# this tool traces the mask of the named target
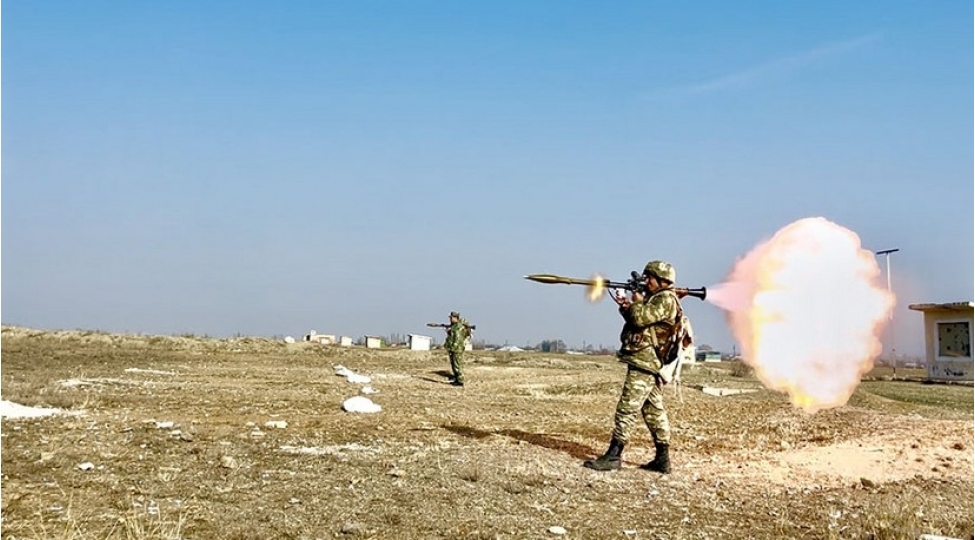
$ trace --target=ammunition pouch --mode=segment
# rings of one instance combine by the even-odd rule
[[[623,342],[621,348],[624,352],[631,353],[639,352],[648,348],[651,345],[642,340],[640,335],[634,335],[633,339],[629,339]]]
[[[648,333],[631,331],[624,331],[621,337],[621,350],[628,353],[635,353],[657,345],[655,336],[652,332]]]

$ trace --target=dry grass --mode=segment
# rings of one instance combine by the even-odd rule
[[[29,524],[15,536],[10,534],[9,527],[5,527],[4,534],[6,538],[26,540],[179,540],[183,538],[183,527],[186,521],[186,514],[181,512],[174,516],[165,516],[155,507],[143,508],[142,504],[135,502],[132,509],[118,516],[114,522],[105,520],[103,516],[92,515],[91,510],[79,509],[72,505],[65,508],[53,507],[48,510],[59,514],[58,520],[47,520],[41,519]]]
[[[744,362],[740,360],[736,360],[731,363],[730,375],[734,377],[745,378],[754,376],[754,370],[749,365]]]
[[[635,467],[652,456],[652,443],[642,431],[628,447],[623,471],[597,474],[579,463],[604,451],[624,370],[612,358],[520,353],[473,353],[468,359],[468,387],[446,385],[447,358],[439,353],[334,348],[245,338],[218,340],[188,336],[123,336],[84,331],[52,333],[3,328],[3,398],[31,406],[56,407],[79,413],[31,420],[4,420],[2,432],[3,538],[107,539],[544,538],[554,524],[568,529],[567,538],[692,539],[751,538],[915,538],[919,532],[971,538],[973,389],[875,379],[863,383],[847,406],[811,415],[793,409],[784,396],[766,391],[719,399],[693,390],[695,386],[761,387],[749,373],[734,374],[731,364],[696,365],[684,372],[684,404],[670,398],[675,473],[663,477]],[[333,374],[336,363],[371,377],[384,412],[374,415],[344,414],[339,405],[360,388]],[[284,430],[264,426],[269,420],[287,420]],[[94,463],[93,470],[79,470],[82,462]]]

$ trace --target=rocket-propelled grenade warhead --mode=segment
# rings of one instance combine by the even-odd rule
[[[590,285],[595,284],[600,279],[590,279],[592,280],[566,277],[550,274],[533,274],[524,277],[526,279],[546,284]]]

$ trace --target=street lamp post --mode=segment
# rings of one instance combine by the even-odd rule
[[[893,327],[893,308],[889,315],[889,319],[887,327],[888,337],[888,345],[890,349],[891,358],[893,363],[893,376],[896,377],[896,369],[897,365],[896,352],[894,345],[894,337],[895,333]],[[876,255],[885,255],[886,276],[888,293],[892,292],[891,283],[891,276],[890,255],[899,251],[899,248],[893,248],[889,249],[881,250],[875,252]]]

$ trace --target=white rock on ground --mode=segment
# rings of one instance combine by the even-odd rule
[[[382,410],[381,406],[373,402],[368,398],[361,396],[356,396],[346,400],[342,405],[343,410],[347,412],[370,413],[377,413]]]
[[[367,376],[357,374],[342,365],[338,365],[334,367],[336,375],[344,377],[351,383],[360,384],[368,384],[371,382],[371,378]]]
[[[45,408],[29,407],[5,400],[0,401],[0,417],[12,419],[25,418],[34,418],[48,416],[63,413],[63,410],[52,408]]]

